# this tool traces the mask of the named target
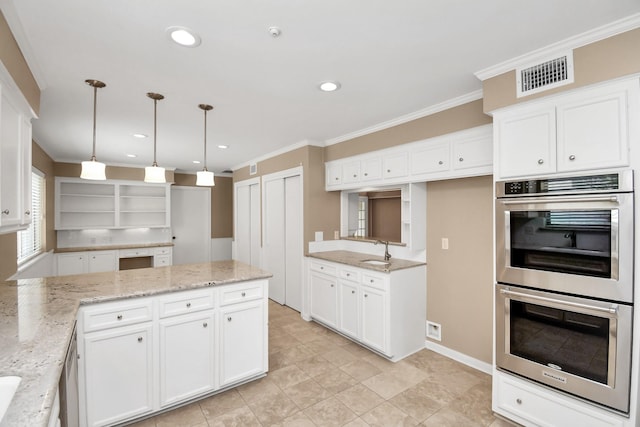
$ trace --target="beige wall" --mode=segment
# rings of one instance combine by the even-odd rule
[[[233,234],[232,220],[233,198],[233,179],[230,177],[215,176],[215,186],[211,188],[211,238],[230,238]],[[196,175],[175,173],[175,184],[182,186],[195,186],[196,179]]]
[[[340,200],[338,192],[325,192],[324,187],[324,151],[323,147],[305,146],[257,163],[257,175],[249,176],[249,166],[234,171],[233,181],[237,182],[301,166],[303,170],[303,203],[304,253],[308,253],[308,242],[315,240],[315,231],[322,231],[326,239],[333,238],[333,232],[339,230],[340,220]]]
[[[36,114],[39,114],[40,102],[40,90],[12,33],[5,19],[4,15],[0,12],[0,60],[6,68],[14,81],[17,85]]]
[[[493,226],[492,208],[493,204],[492,176],[479,177],[431,182],[427,183],[427,319],[441,325],[442,340],[441,345],[487,363],[492,363],[493,258],[492,254]],[[449,250],[442,250],[441,238],[449,238]]]
[[[491,123],[492,119],[483,112],[483,103],[481,99],[446,110],[399,125],[326,147],[325,151],[326,161],[329,161],[404,144],[479,126]]]
[[[484,111],[489,112],[496,109],[542,97],[552,94],[640,72],[640,29],[635,29],[574,50],[574,83],[518,99],[516,95],[516,76],[514,70],[483,81]]]

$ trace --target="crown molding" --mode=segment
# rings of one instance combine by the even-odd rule
[[[325,145],[324,143],[317,141],[306,139],[290,145],[279,149],[245,162],[241,163],[230,168],[233,172],[241,168],[263,161],[294,150],[300,148],[307,146],[313,146],[324,147]]]
[[[510,71],[546,60],[558,54],[590,44],[640,27],[640,12],[624,18],[563,40],[514,58],[476,72],[474,75],[482,81]]]
[[[35,55],[26,35],[23,27],[16,10],[13,0],[0,0],[0,9],[5,18],[25,60],[38,86],[41,91],[47,88],[48,85],[44,73],[39,65]]]
[[[409,122],[418,119],[477,100],[482,98],[482,90],[478,90],[426,108],[409,114],[356,131],[337,137],[329,139],[325,141],[325,146],[329,146],[389,128]]]

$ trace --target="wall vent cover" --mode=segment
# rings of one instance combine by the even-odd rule
[[[257,172],[257,164],[255,163],[251,164],[250,163],[249,170],[249,174],[251,175],[255,175]]]
[[[572,52],[569,52],[547,61],[523,68],[516,69],[517,83],[517,97],[522,97],[572,83],[574,81],[573,68],[573,59]]]

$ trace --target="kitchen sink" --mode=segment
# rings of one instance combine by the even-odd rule
[[[373,260],[363,260],[362,263],[371,265],[382,266],[387,266],[391,263],[387,261]]]
[[[21,378],[16,376],[5,376],[0,378],[0,421],[1,421],[9,406],[12,400],[20,382],[21,382]]]

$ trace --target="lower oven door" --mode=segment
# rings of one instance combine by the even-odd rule
[[[632,306],[575,297],[498,284],[496,288],[496,363],[498,368],[625,413],[629,412],[630,375],[631,367]]]

